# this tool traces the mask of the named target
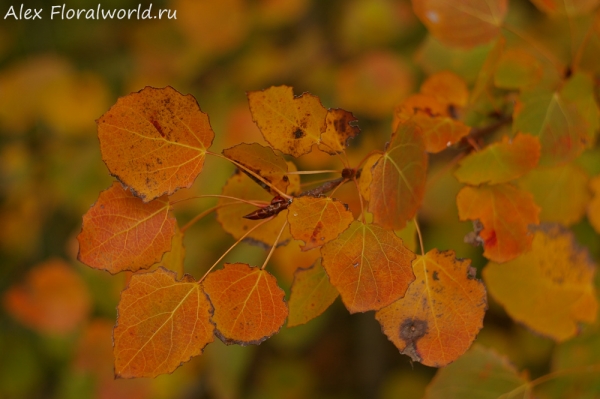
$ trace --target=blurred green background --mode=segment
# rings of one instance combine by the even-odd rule
[[[326,314],[304,326],[288,329],[257,347],[227,347],[218,341],[207,347],[204,354],[170,374],[151,380],[113,380],[111,330],[116,317],[116,305],[126,278],[86,268],[76,260],[81,217],[112,180],[100,156],[95,121],[121,96],[148,86],[172,86],[183,94],[192,93],[209,116],[216,136],[212,150],[216,152],[240,142],[263,142],[248,110],[245,92],[282,84],[293,86],[296,94],[308,91],[320,97],[325,106],[353,111],[363,132],[353,143],[348,155],[356,161],[373,148],[382,148],[390,135],[393,107],[416,90],[425,75],[449,67],[472,84],[491,46],[481,46],[468,51],[451,50],[430,37],[414,15],[409,0],[204,0],[153,1],[153,9],[177,10],[177,20],[49,20],[49,8],[57,3],[27,0],[25,7],[44,8],[43,20],[20,21],[0,19],[0,292],[5,300],[0,310],[0,398],[420,398],[436,370],[412,363],[385,338],[371,313],[350,316],[338,300]],[[470,223],[459,223],[454,198],[460,186],[445,167],[453,154],[433,157],[430,169],[432,179],[421,214],[427,248],[454,249],[458,256],[471,258],[478,267],[484,264],[480,251],[463,243],[463,236],[472,229]],[[8,308],[7,292],[18,286],[26,303],[32,284],[28,272],[52,263],[66,264],[82,287],[75,297],[84,302],[78,320],[61,328],[37,314],[26,316]],[[515,324],[493,303],[478,341],[509,357],[520,369],[527,368],[534,377],[547,372],[553,344]],[[186,271],[198,278],[233,241],[219,226],[212,216],[186,232]],[[218,160],[208,159],[204,172],[188,192],[218,194],[233,168]],[[277,250],[272,271],[288,291],[294,268],[311,264],[315,256],[300,256],[292,249]],[[181,225],[212,203],[208,200],[186,202],[175,210]],[[228,259],[261,264],[266,252],[243,244]],[[309,155],[298,160],[300,169],[340,167],[333,158]],[[525,1],[512,1],[511,11],[517,20],[536,20],[541,14]],[[139,1],[101,0],[102,8],[137,8]],[[99,2],[69,0],[67,8],[95,8]],[[0,16],[4,17],[9,7],[22,4],[0,1]],[[351,208],[357,196],[348,195]]]

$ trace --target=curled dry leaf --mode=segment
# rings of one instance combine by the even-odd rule
[[[505,309],[512,318],[539,333],[550,337],[557,341],[564,341],[576,335],[579,329],[579,322],[593,323],[596,319],[598,307],[594,285],[595,264],[591,260],[586,250],[575,245],[573,234],[555,225],[537,229],[535,233],[531,250],[512,261],[503,264],[489,263],[483,271],[483,276],[490,293]]]
[[[214,339],[214,327],[210,320],[212,308],[200,284],[191,275],[186,275],[180,280],[176,280],[176,273],[162,268],[152,272],[134,274],[127,287],[122,293],[118,309],[118,317],[114,332],[115,376],[119,378],[154,377],[158,375],[172,372],[183,363],[202,353],[203,348]]]
[[[226,157],[233,160],[249,169],[261,177],[270,184],[285,193],[290,183],[287,175],[288,171],[288,166],[285,160],[282,156],[275,153],[271,147],[266,147],[256,143],[249,144],[243,143],[224,150],[223,153]],[[247,175],[254,180],[265,189],[275,196],[279,193],[250,174]]]
[[[323,266],[330,278],[331,283],[337,288],[347,309],[352,313],[362,312],[381,309],[404,295],[409,285],[414,279],[411,263],[415,255],[403,245],[402,240],[392,232],[375,225],[355,221],[336,239],[331,241],[321,248]]]
[[[529,230],[529,225],[537,225],[539,221],[539,215],[540,209],[533,200],[533,196],[529,193],[509,184],[502,184],[493,186],[465,187],[457,194],[457,203],[460,220],[479,220],[484,227],[479,233],[479,237],[483,240],[484,250],[483,255],[493,261],[501,263],[515,258],[530,249],[533,236]]]
[[[372,180],[370,184],[370,194],[369,211],[373,213],[375,223],[389,229],[399,230],[403,228],[408,220],[415,215],[422,202],[425,190],[427,163],[428,163],[422,135],[420,129],[413,122],[406,122],[400,124],[388,144],[385,152],[372,169]]]
[[[531,389],[525,376],[520,374],[507,358],[498,354],[494,351],[483,347],[479,344],[475,344],[467,353],[450,365],[439,370],[427,388],[424,399],[462,399],[466,398],[495,399],[505,398],[501,395],[515,391],[518,395],[506,397],[510,398],[531,399]]]
[[[261,220],[252,220],[244,218],[244,216],[256,211],[257,207],[247,203],[241,202],[228,198],[220,198],[217,204],[217,219],[225,231],[231,234],[235,239],[239,239],[253,227],[262,222]],[[265,205],[270,203],[273,197],[264,190],[249,177],[240,171],[236,171],[234,175],[229,178],[222,192],[223,195],[238,198],[242,198],[251,201],[262,201]],[[264,224],[255,230],[246,237],[246,241],[268,248],[273,245],[287,219],[288,210],[284,210],[278,214],[274,219]],[[292,238],[287,227],[282,234],[279,241],[280,244],[287,242]],[[288,191],[292,189],[291,185],[288,189]]]
[[[290,232],[294,239],[305,241],[305,244],[301,250],[306,251],[321,246],[334,239],[350,225],[354,220],[353,214],[348,210],[347,206],[341,202],[329,197],[313,197],[306,196],[295,198],[288,209],[288,221],[290,225]]]
[[[355,124],[357,120],[351,112],[340,109],[329,109],[327,113],[326,120],[327,125],[326,130],[321,136],[321,141],[319,145],[319,149],[332,155],[343,152],[348,145],[350,140],[359,134],[360,128]]]
[[[125,270],[134,271],[149,267],[160,261],[164,253],[171,250],[171,241],[176,229],[176,219],[169,214],[170,206],[166,196],[147,203],[136,197],[130,192],[122,188],[121,184],[115,182],[110,188],[102,192],[97,201],[83,217],[82,232],[78,235],[79,247],[78,259],[92,268],[102,269],[114,274]]]
[[[455,173],[456,178],[462,183],[473,185],[479,185],[483,183],[492,184],[506,183],[519,177],[525,174],[534,168],[539,161],[541,148],[538,138],[533,136],[519,133],[512,140],[505,135],[501,142],[492,144],[481,151],[473,153],[464,158],[459,162],[459,166]]]
[[[169,86],[161,89],[147,87],[139,92],[130,94],[119,99],[113,107],[98,119],[98,134],[103,159],[112,175],[116,176],[120,181],[146,202],[165,194],[170,195],[180,188],[190,187],[203,167],[206,153],[212,142],[214,135],[207,115],[201,111],[194,97],[190,95],[184,96]]]
[[[327,274],[321,263],[321,259],[318,259],[313,265],[307,268],[298,268],[294,275],[289,304],[289,316],[287,326],[291,327],[304,324],[322,314],[334,301],[339,295],[338,291],[330,282]]]
[[[65,262],[59,259],[52,259],[36,266],[29,272],[24,282],[9,288],[4,294],[3,302],[8,313],[27,326],[41,333],[65,335],[71,332],[87,318],[91,305],[91,299],[87,287],[81,277]]]
[[[298,97],[294,97],[292,88],[287,86],[275,86],[261,91],[248,92],[248,98],[251,112],[254,120],[266,140],[273,148],[296,157],[310,152],[314,144],[321,143],[321,134],[325,132],[327,127],[326,120],[328,111],[322,105],[319,98],[309,93],[305,93]]]
[[[214,308],[212,320],[216,327],[215,332],[220,339],[227,344],[237,344],[244,345],[260,343],[279,331],[288,315],[288,309],[284,300],[285,294],[277,285],[276,279],[266,271],[259,268],[240,263],[225,264],[224,268],[208,275],[204,281],[204,288]]]
[[[475,279],[475,269],[470,266],[470,260],[457,260],[453,251],[441,252],[435,249],[422,256],[418,256],[413,263],[413,269],[416,279],[409,287],[404,297],[377,312],[376,319],[381,323],[383,331],[402,353],[428,366],[443,367],[459,358],[471,345],[483,325],[483,318],[487,309],[487,297],[485,288],[481,281]]]
[[[413,8],[417,16],[426,26],[429,32],[442,42],[450,46],[465,47],[472,47],[490,42],[499,35],[501,26],[508,9],[508,0],[412,0]]]

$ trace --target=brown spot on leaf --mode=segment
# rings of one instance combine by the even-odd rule
[[[432,277],[434,281],[439,281],[439,276],[437,271],[433,271]]]
[[[295,130],[293,134],[295,139],[299,139],[305,136],[305,133],[299,128]]]
[[[428,325],[426,321],[418,319],[406,319],[400,326],[399,336],[406,344],[405,350],[400,351],[404,354],[410,356],[413,361],[421,361],[421,358],[417,352],[416,344],[418,340],[427,334],[428,329]]]

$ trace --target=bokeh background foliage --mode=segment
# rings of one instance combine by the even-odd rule
[[[149,86],[172,86],[181,92],[194,94],[216,133],[214,152],[241,142],[264,142],[250,116],[245,92],[282,84],[293,86],[297,94],[307,91],[319,96],[326,107],[343,108],[357,115],[362,132],[353,142],[348,156],[358,159],[372,149],[382,147],[391,132],[392,108],[417,89],[425,76],[437,71],[450,69],[472,85],[493,45],[489,44],[467,49],[450,48],[430,36],[413,13],[411,2],[402,0],[217,0],[177,0],[153,2],[153,8],[177,9],[177,20],[131,21],[50,20],[24,21],[0,21],[0,284],[4,307],[0,307],[0,397],[7,398],[239,398],[420,398],[437,371],[408,361],[385,337],[371,314],[349,316],[339,301],[321,317],[304,326],[286,329],[258,347],[227,346],[215,341],[203,354],[172,374],[149,380],[113,380],[111,333],[119,295],[127,276],[112,276],[80,265],[76,259],[81,216],[112,181],[100,157],[95,121],[122,95]],[[526,371],[534,379],[552,370],[596,363],[600,340],[593,326],[576,339],[560,346],[512,322],[500,307],[492,301],[472,358],[505,356],[497,367]],[[420,214],[427,248],[451,249],[480,268],[485,264],[480,249],[464,244],[462,237],[472,229],[471,223],[459,222],[454,198],[461,186],[446,167],[453,154],[432,157],[426,198]],[[186,272],[198,278],[233,241],[211,216],[186,232]],[[536,37],[560,46],[567,40],[555,33],[562,22],[548,18],[526,0],[511,1],[507,20]],[[308,267],[317,256],[299,252],[296,243],[275,253],[272,272],[278,276],[281,286],[289,288],[295,267]],[[233,168],[209,157],[203,173],[188,193],[218,194]],[[597,262],[600,254],[600,243],[585,219],[573,227],[579,241],[587,246]],[[262,249],[240,244],[228,259],[258,264],[265,257]],[[209,200],[184,202],[176,209],[183,222],[212,204]],[[298,159],[298,167],[327,168],[334,166],[328,156],[311,155]],[[103,0],[103,8],[137,8],[138,1]],[[582,166],[592,174],[600,172],[595,152],[582,158]],[[29,0],[27,7],[49,9],[55,3]],[[85,0],[71,0],[68,7],[85,8],[97,5]],[[30,295],[33,289],[57,299],[46,303]],[[16,318],[8,309],[28,308]],[[11,4],[1,2],[2,15]]]

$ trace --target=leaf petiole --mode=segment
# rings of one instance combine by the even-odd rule
[[[413,222],[414,222],[418,238],[419,238],[419,242],[421,253],[424,258],[425,254],[422,235],[417,219],[417,216],[415,215],[414,219],[413,217]]]

